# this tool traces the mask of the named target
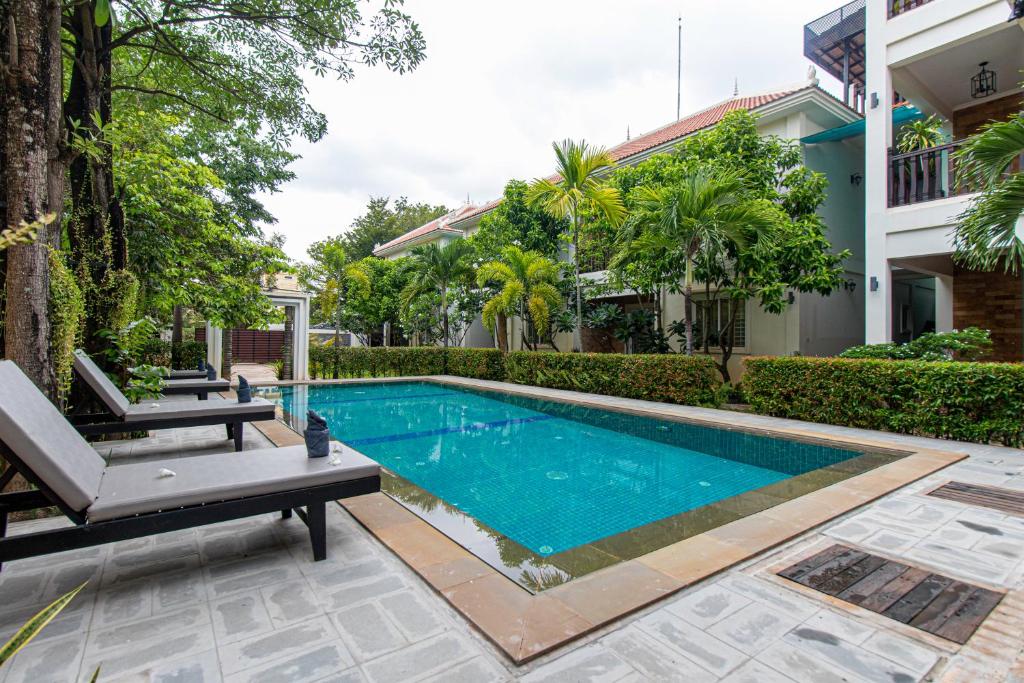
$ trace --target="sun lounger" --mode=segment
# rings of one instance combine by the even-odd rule
[[[274,419],[274,405],[264,399],[254,398],[248,403],[238,403],[232,400],[196,402],[174,401],[151,401],[131,404],[127,398],[89,357],[84,351],[78,349],[75,353],[74,367],[77,374],[83,379],[106,409],[107,413],[71,416],[72,421],[79,432],[85,435],[127,432],[222,424],[226,425],[228,438],[233,438],[236,452],[242,450],[243,423]]]
[[[340,452],[324,458],[308,459],[304,446],[255,450],[240,456],[229,453],[180,458],[121,466],[109,466],[12,361],[0,361],[0,454],[10,465],[0,477],[0,491],[17,471],[39,490],[0,493],[0,567],[3,562],[279,511],[287,519],[293,510],[308,525],[315,561],[326,558],[326,501],[380,491],[379,465],[348,447],[338,445]],[[6,537],[7,514],[56,505],[75,525]],[[164,468],[174,472],[175,476],[160,476]]]
[[[225,379],[208,380],[206,379],[180,379],[172,377],[169,379],[165,380],[164,386],[161,392],[166,395],[194,394],[198,396],[199,400],[207,400],[209,392],[213,392],[226,391],[230,390],[230,383]]]
[[[207,379],[207,373],[205,370],[187,369],[170,369],[169,379]]]

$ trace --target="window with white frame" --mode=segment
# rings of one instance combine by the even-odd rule
[[[739,300],[731,300],[727,297],[708,298],[703,295],[695,294],[692,298],[693,309],[694,343],[695,348],[703,348],[706,334],[709,349],[719,348],[719,335],[724,332],[724,328],[728,325],[732,311],[730,307],[735,309],[735,324],[733,328],[734,349],[746,348],[747,344],[746,318],[745,301]]]

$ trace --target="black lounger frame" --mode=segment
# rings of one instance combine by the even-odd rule
[[[110,421],[113,414],[102,413],[71,415],[68,419],[80,433],[86,436],[115,433],[124,433],[185,427],[219,425],[225,425],[227,430],[227,438],[233,438],[235,451],[243,451],[243,424],[247,422],[275,420],[275,407],[271,403],[264,411],[233,415],[228,418],[224,416],[212,415],[167,419],[141,420],[128,422],[123,420]]]
[[[92,523],[87,522],[84,512],[71,509],[43,483],[25,463],[0,441],[0,454],[10,465],[0,476],[0,492],[17,471],[39,490],[0,493],[0,569],[4,562],[227,521],[278,511],[287,519],[294,510],[309,528],[314,561],[326,559],[326,502],[380,491],[380,475],[353,480],[237,499],[220,501]],[[10,536],[6,536],[8,513],[32,510],[56,505],[76,526]]]

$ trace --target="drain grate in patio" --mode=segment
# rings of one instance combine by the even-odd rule
[[[1024,493],[1018,491],[989,486],[978,485],[959,482],[950,482],[928,493],[927,495],[970,505],[984,507],[1015,515],[1024,516]]]
[[[890,560],[840,544],[836,544],[781,571],[778,575],[829,595],[960,644],[964,644],[1004,596],[1000,593],[969,584],[919,568]]]

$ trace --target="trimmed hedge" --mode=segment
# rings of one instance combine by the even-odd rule
[[[200,359],[206,359],[206,344],[202,342],[189,341],[179,343],[175,349],[170,342],[159,339],[152,339],[147,342],[141,354],[140,363],[159,366],[171,366],[175,369],[192,369],[196,368]]]
[[[331,345],[310,346],[309,354],[311,375],[315,379],[337,379],[342,378],[429,375],[445,374],[445,349],[434,347],[335,347]]]
[[[1016,447],[1024,446],[1024,365],[996,363],[908,361],[796,357],[774,358],[747,358],[743,385],[752,408],[759,413],[814,422],[982,443],[994,442]]]
[[[521,351],[507,354],[505,361],[506,371],[505,381],[542,387],[571,390],[635,399],[687,405],[716,406],[720,404],[721,380],[711,356],[660,355],[573,353],[542,353]]]
[[[503,381],[505,377],[505,356],[499,349],[477,348],[449,348],[446,354],[446,374],[477,379]]]

